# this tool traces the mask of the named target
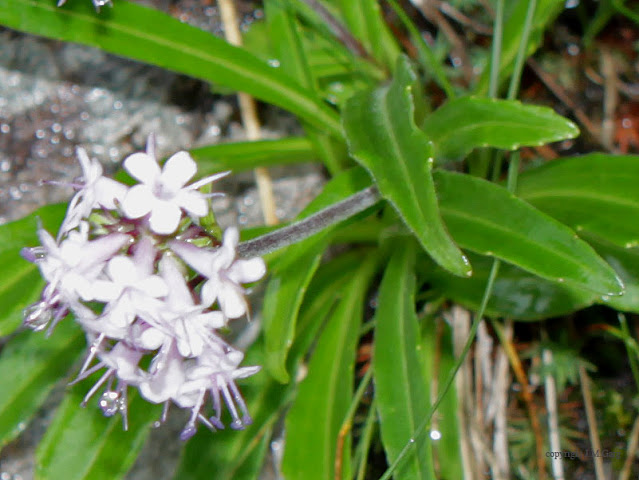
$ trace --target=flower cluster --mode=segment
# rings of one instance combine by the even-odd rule
[[[56,239],[41,227],[37,230],[42,246],[23,249],[23,256],[38,266],[46,282],[40,301],[25,310],[25,324],[35,330],[51,329],[70,312],[86,332],[89,350],[76,382],[100,371],[104,373],[86,395],[83,405],[100,389],[99,406],[107,417],[121,412],[126,429],[128,386],[136,387],[148,402],[164,405],[163,422],[170,402],[191,410],[191,416],[181,435],[184,440],[193,435],[199,421],[211,429],[223,428],[221,398],[230,412],[232,428],[241,428],[251,420],[234,380],[255,374],[260,367],[239,367],[244,355],[223,340],[217,331],[231,320],[247,315],[244,284],[256,281],[266,273],[262,258],[238,259],[236,253],[239,237],[237,228],[226,229],[221,243],[206,233],[199,221],[209,213],[209,194],[201,193],[200,188],[226,174],[219,174],[188,184],[196,173],[196,164],[187,152],[179,152],[170,157],[161,168],[156,160],[154,138],[150,137],[146,153],[136,153],[125,159],[123,167],[139,184],[129,187],[104,176],[101,166],[81,149],[77,151],[83,175],[74,185],[77,189]],[[207,399],[212,400],[214,416],[205,415]]]

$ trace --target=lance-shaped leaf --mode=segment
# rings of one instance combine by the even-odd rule
[[[160,417],[161,410],[148,404],[134,391],[129,392],[128,413],[128,430],[124,432],[119,414],[110,418],[103,417],[97,405],[97,398],[90,402],[86,408],[81,408],[80,404],[85,393],[81,386],[77,386],[65,398],[59,407],[52,422],[36,452],[36,480],[46,480],[56,478],[64,478],[70,480],[116,480],[122,478],[131,467],[145,442],[153,421]]]
[[[313,149],[312,143],[305,137],[289,137],[273,140],[249,141],[217,144],[198,148],[190,150],[190,154],[198,163],[198,171],[200,176],[206,176],[220,171],[231,170],[235,173],[263,166],[285,165],[317,161],[317,156]]]
[[[557,160],[523,173],[518,180],[517,192],[519,196],[537,208],[579,232],[589,232],[603,239],[623,247],[639,246],[639,222],[631,220],[639,217],[639,156],[629,155],[611,155],[598,153],[576,157]]]
[[[509,150],[515,150],[523,146],[536,146],[575,137],[579,134],[579,130],[572,122],[557,114],[551,108],[523,104],[518,101],[471,97],[463,97],[448,102],[433,113],[426,117],[422,127],[434,145],[436,162],[460,159],[477,147],[494,147]]]
[[[412,89],[416,87],[416,77],[407,58],[401,56],[392,84],[356,94],[347,102],[344,112],[344,126],[351,155],[367,169],[376,182],[381,195],[395,207],[404,221],[417,237],[425,250],[443,267],[458,275],[468,276],[471,272],[470,265],[449,235],[441,218],[431,171],[432,167],[432,145],[427,137],[415,124]]]
[[[0,390],[0,449],[17,436],[40,407],[55,384],[62,380],[71,366],[80,355],[84,340],[81,330],[70,321],[63,321],[56,328],[53,334],[48,339],[43,333],[23,332],[11,340],[0,355],[0,376],[2,383]]]
[[[340,454],[341,466],[341,478],[350,478],[350,437],[345,438],[341,449],[337,449],[339,431],[352,399],[355,355],[359,326],[362,318],[364,297],[376,262],[375,258],[368,258],[353,273],[349,281],[342,289],[343,298],[339,302],[323,331],[308,366],[308,374],[299,387],[298,396],[289,413],[286,424],[286,446],[282,469],[287,478],[303,478],[308,480],[336,478],[336,456]]]
[[[262,100],[280,106],[333,135],[340,137],[341,131],[337,115],[312,92],[304,88],[279,71],[242,48],[235,47],[209,33],[189,25],[159,11],[121,0],[117,0],[117,8],[105,9],[97,13],[90,2],[79,1],[69,2],[59,9],[53,0],[4,0],[0,9],[0,24],[25,32],[97,47],[105,51],[159,66],[217,84],[246,92]]]
[[[266,365],[270,374],[283,383],[289,382],[289,377],[286,368],[286,357],[294,339],[298,312],[309,284],[329,243],[329,238],[336,227],[330,227],[319,233],[287,248],[286,253],[273,267],[267,289],[262,313],[264,328],[266,356]],[[322,193],[315,198],[300,215],[300,220],[328,206],[341,200],[367,186],[370,180],[362,169],[358,168],[344,172],[333,179],[326,185]]]
[[[485,314],[492,317],[504,317],[519,320],[534,321],[568,314],[591,305],[599,298],[595,293],[560,283],[540,278],[514,266],[505,263],[501,265]],[[466,279],[456,277],[438,268],[429,268],[426,274],[433,287],[448,298],[472,310],[477,311],[482,301],[493,262],[490,258],[473,254],[468,254],[474,266],[473,277]],[[619,297],[609,297],[616,299],[624,299],[626,294]]]
[[[496,257],[518,266],[541,277],[575,286],[603,295],[621,295],[624,287],[612,268],[584,241],[579,238],[571,229],[511,194],[506,188],[472,176],[437,170],[435,175],[442,213],[453,237],[463,247],[475,252]]]
[[[0,278],[0,336],[8,335],[20,325],[24,308],[34,302],[37,298],[43,285],[37,266],[20,257],[20,250],[24,247],[32,247],[39,244],[36,218],[40,219],[44,228],[51,232],[55,232],[61,223],[67,205],[52,205],[41,208],[25,218],[0,226],[0,268],[3,274]]]
[[[425,383],[426,377],[418,352],[419,336],[417,317],[415,311],[415,276],[413,272],[415,264],[415,246],[405,241],[396,248],[384,275],[379,292],[378,305],[375,317],[376,324],[373,363],[377,404],[379,413],[382,442],[387,455],[388,463],[392,463],[413,436],[430,402],[428,391]],[[395,473],[395,478],[410,479],[429,479],[434,478],[433,462],[429,439],[422,436],[413,450]]]

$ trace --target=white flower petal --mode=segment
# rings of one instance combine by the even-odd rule
[[[128,191],[128,187],[114,180],[104,177],[100,177],[95,183],[94,189],[96,202],[100,205],[108,209],[116,209],[115,199],[118,203],[122,204]]]
[[[126,171],[133,177],[139,181],[146,184],[153,184],[160,175],[161,173],[160,168],[156,160],[146,153],[134,153],[125,159],[123,165]]]
[[[153,207],[150,219],[150,228],[156,233],[166,235],[174,232],[177,228],[182,217],[182,213],[179,207],[171,202],[156,200],[154,207]]]
[[[220,290],[218,293],[218,302],[222,311],[227,318],[232,319],[241,317],[246,313],[247,309],[246,301],[242,291],[235,285],[228,283],[222,283]]]
[[[129,257],[121,256],[117,256],[110,260],[107,266],[107,273],[115,282],[124,285],[135,285],[140,276],[136,265]]]
[[[229,278],[237,283],[249,283],[257,281],[265,275],[266,271],[266,266],[264,260],[261,258],[257,257],[255,258],[245,260],[241,259],[235,261],[229,269],[228,274]]]
[[[132,219],[139,218],[149,213],[153,209],[156,199],[151,190],[147,185],[136,185],[129,189],[122,203],[122,208],[126,216]]]
[[[210,268],[212,261],[216,256],[216,252],[212,252],[203,248],[200,248],[188,243],[176,241],[172,241],[168,243],[172,250],[190,266],[200,274],[208,278],[214,275],[217,271]]]
[[[152,297],[158,298],[167,295],[169,289],[163,279],[158,276],[150,276],[136,283],[136,288],[139,290]]]
[[[167,186],[170,190],[175,191],[179,190],[194,176],[197,171],[197,166],[195,162],[186,151],[180,151],[171,156],[164,165],[160,178],[161,183]]]
[[[174,199],[175,203],[192,215],[199,218],[205,216],[208,212],[208,202],[205,196],[198,191],[180,190]]]
[[[216,300],[221,289],[220,282],[215,279],[210,279],[202,285],[201,294],[201,300],[202,306],[207,307],[211,306]]]

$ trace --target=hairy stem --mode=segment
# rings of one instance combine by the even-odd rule
[[[299,221],[254,239],[241,243],[238,247],[238,256],[246,258],[261,256],[305,239],[333,225],[349,218],[376,204],[381,198],[376,186],[371,186],[343,200]]]

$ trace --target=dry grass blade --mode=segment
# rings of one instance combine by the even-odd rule
[[[267,225],[275,225],[278,223],[271,179],[267,169],[263,168],[255,168],[255,176],[263,212],[264,220]],[[257,111],[257,105],[253,97],[243,92],[238,92],[238,98],[242,122],[246,130],[248,140],[260,140],[262,137]],[[218,4],[220,11],[227,41],[231,44],[237,46],[241,46],[242,41],[236,9],[233,0],[218,0]]]
[[[579,374],[582,392],[588,423],[590,440],[594,451],[601,451],[601,445],[599,437],[595,412],[592,397],[589,377],[584,366],[580,364],[579,369]],[[604,471],[604,467],[602,457],[593,454],[593,459],[595,466],[595,472],[597,480],[605,480],[606,478]]]

